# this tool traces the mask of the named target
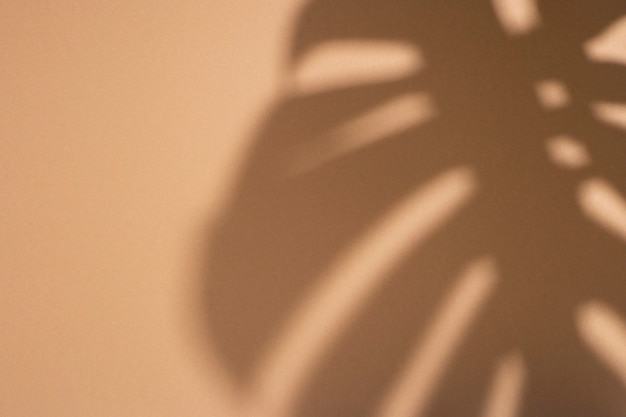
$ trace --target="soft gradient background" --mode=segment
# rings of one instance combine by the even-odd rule
[[[3,195],[0,216],[0,416],[231,416],[241,399],[239,390],[201,330],[197,298],[206,252],[207,233],[232,189],[259,125],[271,111],[272,102],[284,79],[281,73],[294,20],[304,0],[214,1],[21,1],[0,1],[0,187]],[[612,49],[623,47],[623,38]]]
[[[298,2],[292,0],[250,1],[16,1],[0,1],[0,187],[2,194],[0,217],[0,416],[218,416],[225,403],[227,384],[219,383],[219,372],[207,359],[206,344],[198,342],[189,299],[196,282],[197,247],[205,236],[208,221],[238,167],[241,154],[279,78],[279,58]]]

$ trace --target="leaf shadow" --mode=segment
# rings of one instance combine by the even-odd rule
[[[242,387],[248,383],[261,355],[331,262],[402,198],[440,173],[459,165],[472,167],[480,184],[477,195],[467,207],[389,272],[384,284],[337,340],[297,402],[295,416],[371,415],[392,381],[398,376],[415,342],[420,340],[457,271],[474,258],[488,253],[495,258],[500,276],[496,293],[462,342],[425,414],[431,416],[479,415],[496,360],[514,349],[523,353],[529,376],[520,415],[552,416],[622,415],[626,410],[626,397],[616,377],[601,365],[580,340],[573,316],[580,304],[597,298],[626,316],[626,244],[591,222],[580,209],[577,189],[585,178],[604,177],[626,196],[626,138],[624,132],[596,121],[588,105],[597,100],[626,101],[625,67],[591,62],[585,56],[580,45],[626,12],[624,1],[581,2],[539,1],[543,25],[529,35],[513,38],[504,35],[489,2],[385,0],[313,0],[303,9],[296,24],[289,58],[290,70],[317,45],[338,40],[392,40],[419,47],[428,63],[425,70],[409,77],[333,89],[304,95],[288,94],[278,99],[259,131],[232,198],[213,232],[203,295],[211,338]],[[409,92],[427,92],[435,100],[439,117],[330,160],[301,173],[290,169],[304,143],[326,140],[330,130],[396,96]],[[586,144],[594,163],[578,170],[565,170],[553,164],[546,155],[545,139],[560,134],[570,134]],[[572,93],[572,102],[564,109],[547,111],[538,106],[533,87],[539,80],[559,78]]]

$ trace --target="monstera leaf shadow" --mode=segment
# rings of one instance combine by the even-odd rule
[[[580,186],[599,177],[626,196],[626,138],[623,130],[598,121],[590,110],[590,102],[626,100],[626,69],[616,64],[591,62],[580,46],[626,12],[626,4],[622,0],[593,2],[539,1],[542,25],[521,37],[505,35],[489,1],[315,0],[302,10],[294,32],[288,72],[320,45],[340,41],[389,41],[420,48],[426,63],[425,69],[402,77],[303,93],[290,92],[279,98],[258,133],[234,193],[211,235],[211,249],[203,295],[211,337],[242,388],[250,384],[267,350],[336,259],[358,243],[362,236],[412,193],[438,181],[446,173],[466,169],[477,184],[471,198],[433,232],[386,268],[382,282],[350,319],[347,327],[334,337],[293,405],[293,416],[370,416],[404,368],[416,344],[421,341],[458,273],[473,260],[489,255],[495,262],[498,278],[494,291],[464,337],[422,414],[440,417],[479,415],[496,360],[515,350],[523,356],[528,378],[519,415],[558,416],[623,415],[626,411],[626,396],[617,377],[598,360],[581,341],[573,315],[588,300],[600,300],[626,316],[626,246],[624,240],[594,222],[580,207]],[[329,148],[339,126],[401,95],[423,93],[432,98],[438,116],[343,152],[328,152],[316,160],[316,152]],[[567,170],[553,163],[546,152],[546,139],[560,135],[572,135],[586,146],[593,163]],[[532,86],[545,79],[559,79],[571,93],[570,105],[552,111],[540,108]],[[298,161],[309,152],[317,162],[299,170]]]

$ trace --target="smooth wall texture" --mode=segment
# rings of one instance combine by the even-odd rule
[[[0,9],[0,190],[0,416],[221,416],[227,388],[210,360],[204,341],[199,341],[191,302],[197,283],[198,248],[203,244],[214,209],[227,189],[252,131],[276,85],[280,57],[296,1],[254,2],[194,1],[2,1]]]
[[[471,407],[480,416],[513,416],[527,399],[532,415],[593,414],[599,409],[624,410],[624,301],[624,181],[623,35],[581,43],[625,10],[619,1],[604,0],[609,7],[515,0],[426,2],[366,0],[207,2],[5,2],[0,5],[0,178],[4,197],[0,210],[0,414],[10,416],[291,416],[377,415],[382,417],[463,415]]]

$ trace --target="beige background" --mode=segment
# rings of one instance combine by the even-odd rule
[[[215,383],[219,374],[207,361],[205,348],[196,337],[188,295],[194,287],[195,249],[237,165],[238,157],[274,88],[288,25],[298,3],[292,0],[252,1],[122,1],[4,1],[0,3],[0,186],[3,196],[0,208],[0,416],[213,416],[222,414],[226,398]]]
[[[240,1],[192,0],[178,1],[5,1],[0,3],[0,186],[3,194],[0,221],[0,416],[230,416],[242,400],[227,371],[212,356],[206,338],[200,333],[196,298],[208,231],[229,191],[259,124],[270,111],[280,83],[284,53],[301,0]],[[610,49],[594,48],[597,57],[624,47],[623,38]]]

